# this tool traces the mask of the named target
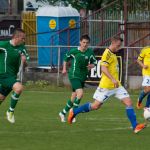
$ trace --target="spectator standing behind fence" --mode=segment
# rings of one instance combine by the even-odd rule
[[[2,103],[8,94],[12,91],[10,103],[10,106],[6,113],[7,117],[7,120],[11,123],[15,123],[14,112],[14,110],[18,101],[20,95],[23,89],[23,87],[19,80],[17,80],[17,73],[18,73],[21,62],[21,60],[24,65],[28,59],[29,61],[29,56],[24,45],[25,39],[25,32],[21,29],[16,29],[13,34],[12,37],[12,39],[8,41],[0,41],[0,104]]]
[[[146,104],[145,107],[150,107],[150,46],[148,47],[144,47],[141,51],[141,52],[138,57],[137,62],[141,67],[142,69],[143,81],[142,83],[143,89],[140,94],[138,98],[137,105],[136,104],[137,109],[141,109],[143,106],[142,107],[142,102],[145,96],[148,95],[147,98]]]
[[[78,48],[74,48],[67,52],[64,58],[63,68],[62,73],[65,74],[67,73],[67,68],[66,70],[67,62],[71,62],[71,65],[69,69],[68,76],[71,84],[72,90],[71,98],[68,101],[66,105],[63,109],[59,114],[61,121],[62,122],[66,122],[65,114],[73,107],[76,108],[78,107],[80,102],[83,95],[83,91],[85,80],[87,79],[88,71],[95,66],[97,62],[93,51],[92,49],[88,48],[90,40],[90,37],[86,34],[84,35],[82,35],[80,39],[80,45]],[[75,122],[75,119],[74,120]]]
[[[124,87],[121,84],[119,80],[119,67],[116,54],[115,54],[119,49],[123,40],[119,37],[113,37],[111,40],[111,44],[104,52],[102,56],[101,63],[102,77],[100,81],[99,85],[95,92],[93,96],[94,100],[94,102],[93,103],[89,103],[89,102],[77,108],[71,109],[69,113],[68,120],[69,123],[72,123],[73,118],[78,114],[81,113],[89,112],[90,111],[99,109],[102,105],[103,103],[107,101],[110,96],[115,95],[115,97],[119,99],[126,107],[126,113],[129,120],[132,126],[134,133],[137,133],[142,130],[145,126],[145,124],[138,124],[136,118],[136,116],[134,110],[132,106],[132,102],[128,93]]]

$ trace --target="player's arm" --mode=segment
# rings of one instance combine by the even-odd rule
[[[63,63],[63,67],[62,74],[66,74],[67,72],[67,62],[65,60]]]
[[[93,68],[97,65],[97,61],[95,57],[94,52],[93,53],[90,57],[89,63],[87,67],[88,69],[89,70]]]
[[[144,48],[142,51],[141,49],[141,52],[139,56],[138,57],[137,62],[141,67],[142,68],[147,69],[149,67],[146,65],[144,65],[143,61],[145,54]]]
[[[23,44],[23,48],[21,52],[20,52],[22,64],[25,66],[23,67],[26,67],[28,62],[30,58],[26,48]]]
[[[28,66],[27,65],[27,60],[25,55],[21,54],[20,57],[21,55],[21,61],[24,67]]]
[[[62,74],[66,74],[67,72],[67,63],[70,59],[71,57],[72,51],[69,51],[65,54],[64,59],[63,65]]]
[[[101,65],[101,71],[114,83],[114,87],[117,88],[119,85],[118,81],[114,79],[114,78],[110,73],[107,66],[103,65]]]
[[[142,68],[147,69],[149,67],[146,65],[144,65],[143,61],[137,59],[137,62]]]

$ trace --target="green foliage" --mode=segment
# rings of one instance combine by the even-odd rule
[[[28,87],[29,86],[43,87],[45,87],[49,85],[49,82],[45,80],[40,80],[36,81],[35,82],[33,81],[27,81],[25,85]]]
[[[64,87],[59,87],[55,84],[50,84],[48,81],[44,80],[40,80],[36,81],[35,82],[33,81],[27,81],[24,85],[25,90],[29,90],[40,91],[56,91],[54,92],[59,91],[65,91],[63,90],[67,91],[70,91],[70,87],[66,87],[62,86]]]
[[[117,0],[119,1],[115,0],[62,0],[64,1],[60,0],[35,0],[38,1],[47,1],[52,5],[58,5],[58,3],[63,3],[66,7],[69,3],[70,4],[75,8],[79,10],[82,8],[86,9],[87,10],[97,10],[111,3],[116,1],[116,5],[117,4],[114,9],[119,9],[123,10],[125,0]],[[133,6],[134,8],[134,10],[148,10],[150,6],[149,4],[149,0],[126,0],[128,6],[128,10],[130,11],[133,10]]]
[[[35,82],[35,86],[44,87],[49,85],[49,82],[45,80],[39,80]]]
[[[60,0],[48,0],[51,5],[57,5],[58,3],[62,3],[66,6],[69,4],[73,5],[71,6],[79,10],[83,8],[89,10],[97,10],[106,5],[114,1],[112,0],[62,0],[64,1]],[[36,0],[39,1],[46,1],[44,0]]]

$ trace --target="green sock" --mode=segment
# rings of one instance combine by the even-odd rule
[[[11,94],[11,98],[10,107],[8,111],[11,112],[9,111],[14,112],[14,110],[18,101],[20,94],[18,94],[13,91],[12,96]]]
[[[71,100],[68,100],[68,101],[65,107],[62,111],[62,115],[63,113],[64,115],[72,108],[73,104]]]
[[[73,104],[73,108],[78,108],[78,107],[80,103],[81,99],[79,99],[76,97]]]

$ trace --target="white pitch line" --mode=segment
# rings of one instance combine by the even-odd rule
[[[57,92],[53,91],[55,92],[47,91],[25,91],[23,92],[32,93],[40,93],[49,94],[50,93],[51,94],[62,93],[62,94],[66,92],[57,91],[59,92],[55,91]]]
[[[7,131],[1,131],[0,134],[27,134],[25,135],[34,134],[53,134],[51,133],[55,134],[57,133],[59,134],[66,131],[62,130],[58,130],[44,131],[40,131],[38,130],[37,132],[23,131],[25,132],[21,131],[13,131],[15,132]],[[119,127],[115,128],[111,127],[113,128],[109,128],[105,129],[101,128],[90,129],[89,131],[99,132],[112,131],[128,130],[130,130],[132,131],[132,128],[130,127]],[[72,133],[83,132],[87,132],[87,129],[78,129],[78,128],[74,130],[70,130],[68,131]],[[67,126],[70,128],[70,125]],[[146,128],[150,126],[148,124],[148,126]]]

